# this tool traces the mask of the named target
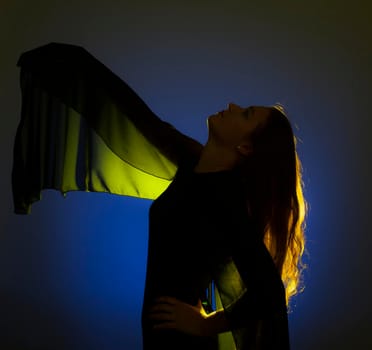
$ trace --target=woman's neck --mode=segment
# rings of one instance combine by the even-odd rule
[[[198,162],[194,170],[196,173],[211,172],[215,172],[233,169],[236,164],[238,159],[237,154],[234,153],[209,141],[208,141],[204,147],[202,151]]]

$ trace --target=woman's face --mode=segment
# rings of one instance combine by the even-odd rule
[[[208,118],[209,138],[212,139],[221,146],[233,149],[239,146],[243,143],[247,144],[249,141],[249,137],[258,126],[265,123],[270,112],[270,107],[255,106],[251,106],[247,108],[244,108],[230,102],[227,109],[213,115]]]

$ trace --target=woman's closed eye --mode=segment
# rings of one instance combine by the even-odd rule
[[[245,109],[244,108],[243,112],[242,112],[245,117],[249,117],[252,112],[253,112],[253,108],[251,107],[249,107]]]

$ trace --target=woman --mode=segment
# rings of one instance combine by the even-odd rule
[[[173,183],[153,205],[150,212],[150,233],[148,267],[143,315],[144,341],[145,349],[191,349],[216,349],[217,334],[233,330],[238,349],[289,349],[286,311],[286,302],[297,289],[299,273],[297,265],[303,251],[303,233],[302,226],[304,205],[300,183],[299,163],[295,148],[295,141],[290,124],[280,107],[265,107],[253,106],[245,109],[230,103],[227,109],[208,118],[209,136],[206,144],[189,164],[182,165]],[[219,269],[229,258],[233,261],[243,282],[242,292],[230,309],[222,308],[208,315],[203,308],[201,302],[203,292],[212,278],[222,290],[228,288]],[[238,330],[249,328],[243,337]],[[280,277],[286,281],[286,292]],[[263,243],[264,241],[271,254],[272,259]]]
[[[287,313],[289,298],[297,292],[300,277],[304,238],[303,228],[306,205],[302,195],[301,170],[291,125],[280,106],[269,107],[253,106],[245,109],[230,103],[227,109],[208,118],[209,136],[205,146],[179,132],[156,116],[128,86],[82,48],[64,44],[50,44],[23,54],[18,63],[21,67],[22,96],[22,119],[16,135],[13,170],[13,190],[16,213],[29,213],[31,204],[40,198],[40,191],[45,188],[53,188],[65,192],[73,190],[105,192],[156,199],[150,209],[150,230],[146,282],[142,316],[144,349],[217,349],[219,345],[225,349],[289,349]],[[205,310],[205,292],[214,292],[218,310]],[[225,338],[230,331],[234,338]],[[211,288],[212,281],[217,288]]]

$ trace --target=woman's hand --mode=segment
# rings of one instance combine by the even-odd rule
[[[200,300],[196,306],[185,303],[175,298],[164,296],[165,297],[160,297],[155,300],[155,305],[150,310],[149,317],[154,323],[153,330],[172,329],[195,336],[205,336],[209,335],[208,320],[207,322],[208,316],[205,311]]]

